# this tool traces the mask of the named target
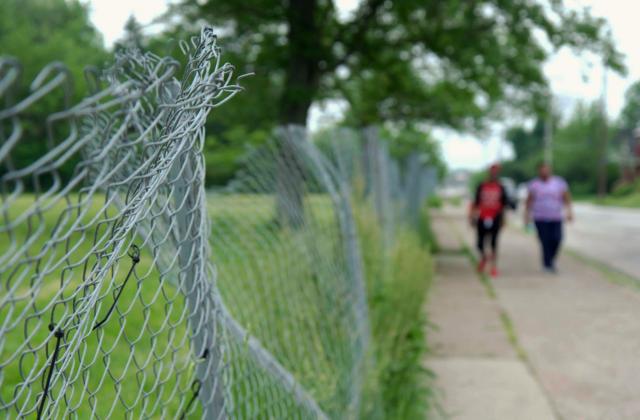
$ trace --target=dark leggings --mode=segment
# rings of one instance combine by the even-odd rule
[[[477,247],[481,255],[484,256],[485,244],[487,237],[490,239],[490,245],[493,253],[495,256],[497,249],[497,243],[498,237],[502,222],[500,215],[493,220],[493,222],[490,227],[485,226],[483,220],[478,220],[477,225]]]
[[[535,221],[535,223],[541,245],[543,263],[544,267],[552,269],[554,268],[555,261],[562,239],[562,221]]]

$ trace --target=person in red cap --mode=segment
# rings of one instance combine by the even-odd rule
[[[490,274],[494,277],[498,277],[497,260],[497,254],[498,236],[504,221],[504,213],[509,203],[509,201],[505,187],[499,182],[500,165],[494,164],[489,167],[487,180],[481,183],[477,188],[475,193],[475,197],[470,207],[469,216],[470,223],[476,227],[477,237],[477,247],[480,254],[480,260],[478,264],[478,271],[482,273],[489,262],[490,266]],[[491,249],[490,253],[486,251],[486,244],[488,238]]]

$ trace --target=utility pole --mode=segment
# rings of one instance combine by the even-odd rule
[[[506,133],[505,132],[501,130],[499,135],[498,136],[498,146],[497,163],[498,163],[502,164],[503,158],[503,150]]]
[[[607,69],[606,64],[603,60],[603,76],[602,85],[601,110],[601,133],[598,180],[598,196],[602,198],[607,194],[607,188],[608,144],[608,128],[607,105],[606,103],[607,99]]]
[[[553,162],[553,106],[552,95],[549,93],[547,108],[546,116],[544,126],[544,161],[547,165],[551,166]]]

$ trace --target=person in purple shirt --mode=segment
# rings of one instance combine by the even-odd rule
[[[567,183],[563,178],[553,175],[549,164],[543,163],[539,165],[539,176],[529,183],[524,215],[526,227],[533,219],[541,245],[544,270],[551,273],[556,273],[555,260],[562,240],[563,230],[563,220],[571,221],[573,217],[570,192]]]

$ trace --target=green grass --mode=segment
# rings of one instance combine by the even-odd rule
[[[618,185],[614,188],[604,197],[599,197],[595,194],[587,195],[580,197],[573,197],[577,201],[585,201],[600,205],[633,208],[640,208],[640,179],[633,182],[629,182]]]
[[[350,294],[345,276],[346,269],[332,206],[327,196],[313,195],[307,198],[305,207],[309,224],[304,230],[280,228],[275,224],[273,197],[266,195],[236,196],[213,197],[209,206],[213,229],[211,245],[218,272],[218,284],[225,302],[236,319],[250,330],[284,367],[293,373],[302,385],[315,396],[325,411],[336,414],[346,409],[350,395],[350,367],[356,363],[358,355],[354,349],[354,323],[351,310],[353,303],[345,298]]]
[[[305,205],[310,226],[300,231],[274,226],[273,198],[267,195],[227,195],[209,199],[212,229],[211,246],[218,275],[218,287],[231,313],[288,369],[332,417],[343,415],[350,396],[351,370],[360,356],[355,350],[351,304],[344,276],[344,256],[331,203],[325,195],[308,195]],[[194,362],[185,318],[186,308],[180,291],[158,272],[149,249],[145,249],[107,324],[93,333],[84,333],[80,346],[72,349],[67,343],[61,353],[74,352],[76,362],[64,371],[81,375],[68,383],[67,402],[60,402],[59,411],[73,405],[78,418],[173,417],[181,412],[191,396]],[[391,250],[381,250],[381,233],[373,214],[366,206],[356,208],[368,290],[369,308],[373,335],[372,352],[367,358],[362,417],[411,418],[427,411],[431,397],[428,372],[420,367],[426,351],[422,308],[433,270],[428,245],[433,242],[426,223],[421,224],[421,234],[404,230]],[[21,310],[32,317],[25,330],[24,316],[1,338],[0,363],[11,362],[0,370],[2,400],[10,400],[17,385],[25,381],[20,372],[44,367],[55,342],[47,328],[52,311],[45,303],[59,300],[54,317],[57,323],[76,314],[72,301],[59,298],[61,286],[66,299],[76,290],[98,294],[98,310],[86,314],[100,320],[113,301],[114,290],[121,286],[132,262],[125,256],[113,274],[113,280],[82,289],[84,268],[80,257],[92,254],[93,235],[105,228],[91,228],[82,234],[73,234],[48,256],[58,259],[64,247],[76,247],[67,264],[80,264],[72,270],[54,269],[45,278],[42,286],[34,290],[26,283],[13,291],[13,301],[0,309],[0,323],[10,322]],[[235,385],[231,395],[238,417],[273,416],[287,418],[302,415],[288,394],[248,357],[243,343],[231,344],[227,358],[230,368],[228,374]],[[66,210],[72,204],[79,204],[79,196],[71,196],[68,202],[55,204],[30,224],[22,223],[13,231],[15,241],[21,245],[40,228],[38,240],[27,245],[33,255],[56,230],[68,230],[78,220],[93,227],[92,217],[112,217],[113,209],[102,210],[102,196],[80,206],[90,210],[85,214]],[[30,392],[19,397],[17,404],[35,407],[41,389],[40,378],[34,378]],[[12,205],[7,220],[15,220],[33,204],[33,196],[25,195]],[[4,232],[0,238],[0,256],[7,250],[11,242]],[[71,329],[64,339],[68,344],[78,332]],[[24,268],[27,278],[34,274],[34,265]],[[198,404],[193,404],[192,418],[199,418]],[[3,278],[3,293],[7,294],[10,284]],[[20,346],[27,340],[33,349],[26,351]],[[60,379],[52,389],[55,396],[60,390]],[[28,354],[22,361],[12,356],[19,353]],[[99,258],[89,257],[89,269]]]
[[[438,209],[443,207],[444,203],[443,199],[440,196],[436,195],[431,195],[427,200],[427,205],[429,208],[433,208]]]
[[[446,203],[452,206],[457,207],[461,206],[463,203],[463,197],[457,196],[453,196],[455,197],[450,197],[445,200]]]
[[[633,277],[613,268],[606,264],[597,260],[575,251],[567,248],[564,251],[572,257],[594,268],[604,275],[607,280],[612,283],[629,287],[636,289],[640,289],[640,280]]]
[[[65,393],[67,401],[60,406],[75,407],[79,418],[123,416],[122,405],[132,405],[144,392],[153,391],[146,400],[146,406],[137,405],[128,412],[135,417],[151,415],[160,418],[159,411],[174,417],[180,408],[174,393],[180,390],[188,393],[192,367],[184,343],[189,338],[182,319],[184,304],[177,290],[166,282],[158,283],[159,275],[152,266],[149,251],[143,250],[140,263],[135,268],[135,277],[130,279],[114,311],[104,326],[86,336],[76,348],[70,347],[77,334],[87,334],[72,327],[65,332],[65,344],[60,352],[75,352],[73,369],[66,372],[79,375]],[[97,312],[91,311],[85,315],[102,319],[113,301],[112,291],[122,283],[132,263],[126,256],[113,273],[113,282],[107,281],[82,288],[84,266],[81,262],[81,256],[92,254],[93,235],[97,231],[93,228],[83,234],[74,234],[45,256],[54,260],[59,259],[67,246],[74,250],[63,265],[76,266],[72,269],[55,268],[45,277],[42,287],[31,288],[27,282],[12,288],[16,276],[3,278],[3,294],[10,299],[0,310],[0,322],[7,326],[0,351],[0,362],[14,361],[2,369],[2,385],[0,395],[5,402],[12,399],[15,387],[26,380],[20,372],[35,372],[44,367],[55,342],[48,329],[51,316],[58,325],[72,319],[75,311],[69,297],[75,291],[82,293],[97,293],[100,301]],[[100,199],[82,205],[89,210],[85,215],[65,210],[69,204],[77,204],[80,197],[74,196],[69,203],[56,202],[37,218],[32,218],[31,223],[22,223],[13,231],[15,243],[26,246],[32,256],[41,249],[44,242],[57,230],[64,233],[77,221],[88,224],[90,219],[100,213]],[[31,396],[27,391],[17,398],[16,406],[35,407],[38,400],[36,394],[41,391],[40,378],[32,375]],[[6,220],[15,220],[33,204],[33,196],[24,195],[12,205]],[[36,269],[43,270],[45,263],[18,266],[27,279],[34,274]],[[4,232],[0,238],[0,255],[7,251],[11,242]],[[100,259],[94,255],[88,259],[88,268]],[[60,381],[52,389],[54,396],[60,391]],[[118,311],[129,312],[130,316],[120,317]],[[28,237],[37,239],[32,243],[25,242]],[[53,309],[45,305],[50,302],[55,302]],[[164,343],[163,349],[156,346],[157,342]],[[165,369],[170,362],[175,369]],[[15,354],[23,354],[23,358],[16,358]]]
[[[428,351],[425,330],[424,304],[433,278],[433,264],[430,252],[421,239],[421,234],[405,229],[399,232],[392,247],[386,251],[382,245],[382,233],[371,208],[361,205],[357,207],[358,223],[366,272],[375,364],[371,370],[365,393],[367,404],[363,408],[362,418],[416,419],[425,418],[436,402],[432,384],[433,374],[423,367],[423,361]]]
[[[617,196],[608,196],[604,198],[595,198],[591,201],[596,204],[602,205],[622,207],[633,208],[640,208],[640,193],[636,192],[628,195],[616,197]]]

